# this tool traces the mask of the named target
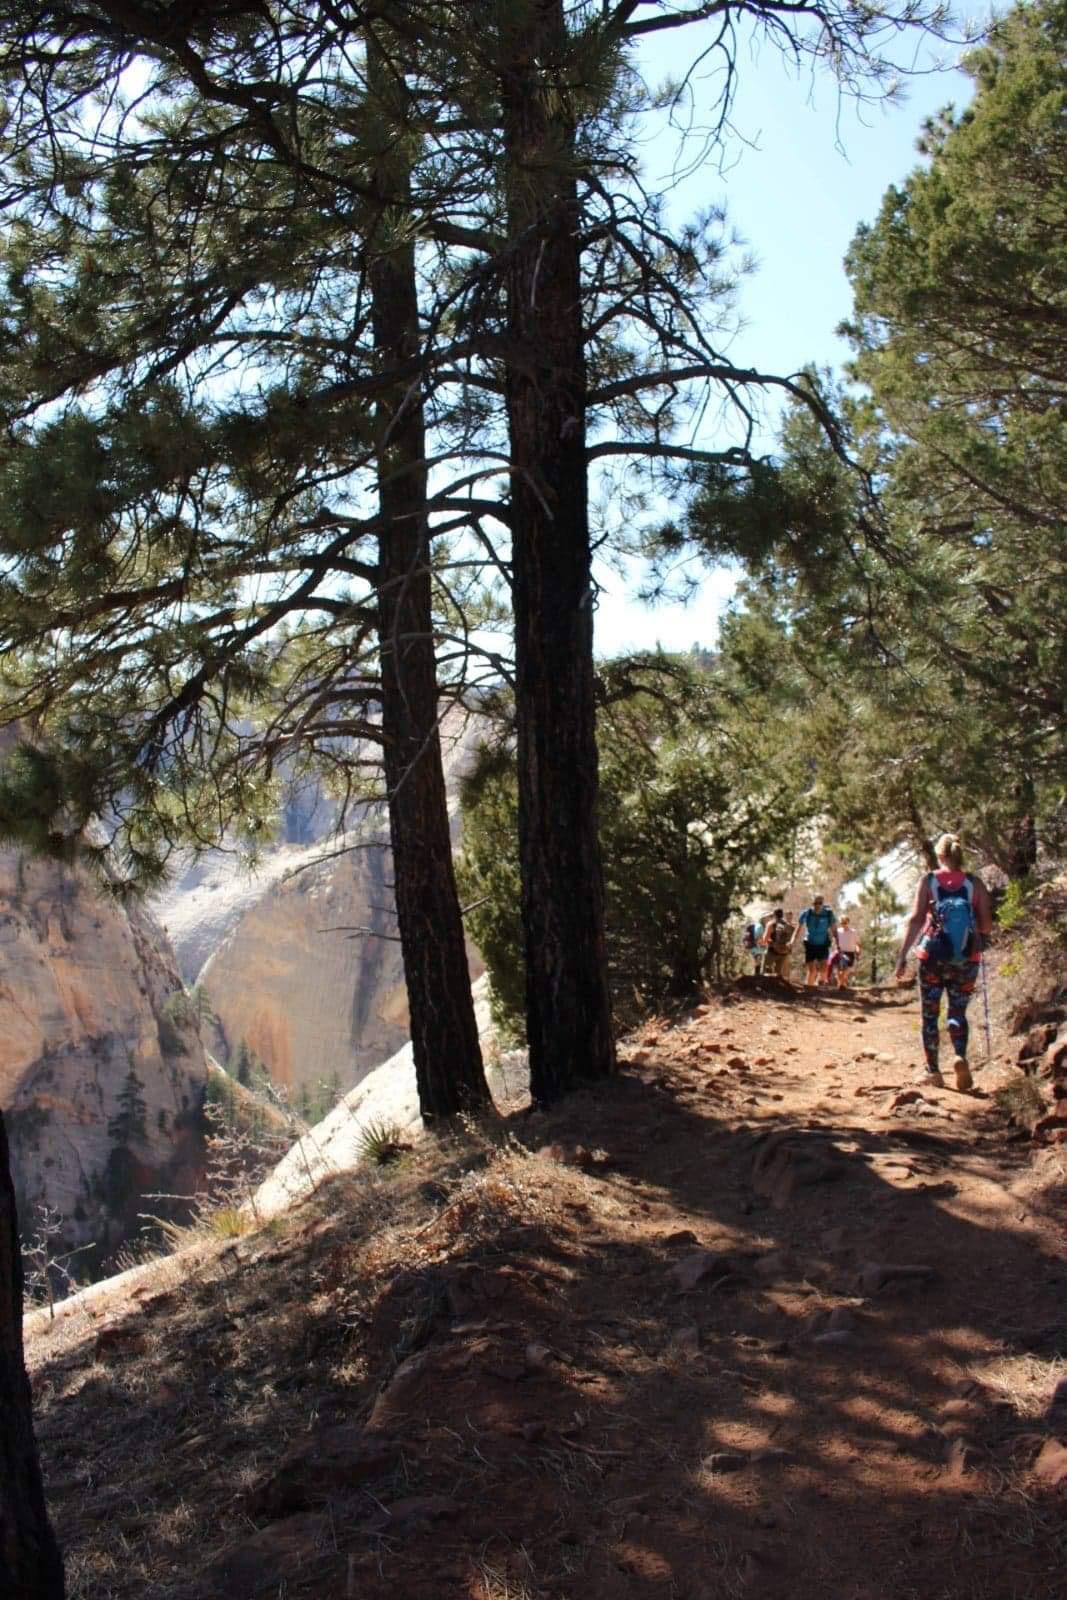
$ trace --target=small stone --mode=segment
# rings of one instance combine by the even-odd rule
[[[861,1293],[869,1295],[878,1293],[891,1284],[905,1282],[909,1280],[919,1283],[931,1280],[933,1276],[933,1269],[927,1265],[904,1265],[869,1263],[861,1268],[858,1279],[858,1286]]]
[[[1054,1078],[1058,1078],[1067,1073],[1067,1036],[1054,1040],[1043,1053],[1039,1070],[1042,1076]]]
[[[97,1361],[106,1362],[143,1353],[146,1348],[146,1337],[142,1331],[124,1324],[104,1328],[97,1336],[94,1346],[94,1356]]]
[[[956,1391],[959,1396],[976,1401],[988,1399],[988,1392],[984,1385],[976,1378],[968,1376],[960,1380],[956,1385]]]
[[[753,1265],[752,1269],[760,1278],[774,1278],[792,1274],[796,1269],[791,1257],[784,1251],[773,1251],[759,1258]]]
[[[1067,1484],[1067,1443],[1054,1438],[1045,1441],[1033,1465],[1033,1475],[1054,1488]]]
[[[665,1246],[695,1245],[699,1243],[697,1235],[691,1229],[678,1229],[663,1237],[659,1242]]]
[[[532,1342],[525,1347],[525,1358],[526,1366],[532,1370],[544,1370],[557,1359],[551,1349],[542,1343]]]
[[[891,1096],[884,1106],[883,1111],[892,1112],[902,1107],[914,1104],[922,1100],[923,1096],[918,1088],[910,1088],[899,1091]]]
[[[499,1355],[484,1363],[483,1370],[490,1376],[504,1382],[517,1382],[525,1376],[528,1369],[524,1363],[516,1359],[512,1359],[504,1355]]]
[[[688,1358],[694,1357],[700,1353],[700,1331],[696,1325],[691,1325],[678,1331],[671,1343],[671,1348],[677,1353]]]
[[[448,1496],[427,1494],[405,1497],[387,1506],[388,1522],[384,1525],[392,1529],[406,1525],[428,1524],[433,1521],[454,1515],[457,1509],[456,1502]]]
[[[971,1394],[945,1402],[939,1409],[940,1416],[947,1421],[959,1421],[963,1420],[973,1423],[981,1420],[983,1412],[972,1390]]]
[[[977,1470],[982,1466],[985,1459],[984,1452],[971,1440],[961,1437],[953,1439],[948,1452],[947,1463],[950,1472],[955,1476],[964,1476]]]
[[[293,1578],[312,1561],[330,1535],[330,1521],[326,1517],[304,1513],[273,1522],[232,1546],[207,1569],[197,1590],[204,1600],[251,1600],[266,1593],[284,1593],[288,1578]]]
[[[685,1257],[671,1269],[670,1275],[683,1291],[691,1290],[706,1278],[714,1274],[721,1274],[729,1270],[730,1264],[727,1259],[708,1250],[701,1250]]]
[[[703,1463],[704,1469],[716,1474],[734,1473],[743,1470],[748,1463],[748,1458],[741,1454],[730,1452],[714,1452],[705,1458]]]
[[[749,1064],[743,1057],[737,1056],[731,1056],[725,1063],[728,1068],[733,1070],[746,1072],[750,1070]]]
[[[275,1519],[325,1503],[333,1497],[378,1479],[385,1480],[396,1470],[400,1457],[400,1446],[390,1438],[366,1432],[357,1424],[337,1424],[321,1430],[293,1449],[264,1480],[244,1496],[244,1508],[251,1517]]]
[[[813,1337],[812,1343],[826,1347],[838,1347],[849,1346],[857,1342],[855,1333],[848,1329],[832,1329],[818,1334]]]
[[[1019,1063],[1044,1055],[1048,1047],[1056,1041],[1057,1027],[1055,1023],[1041,1023],[1032,1027],[1022,1042],[1017,1053],[1017,1059]]]
[[[1057,1383],[1050,1400],[1048,1411],[1049,1418],[1054,1421],[1055,1426],[1060,1426],[1058,1419],[1062,1416],[1067,1418],[1067,1378],[1062,1378]],[[1062,1329],[1059,1335],[1062,1339]]]

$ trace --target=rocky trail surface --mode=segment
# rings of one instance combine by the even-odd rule
[[[50,1497],[68,1554],[73,1596],[221,1600],[260,1596],[612,1600],[1050,1600],[1064,1593],[1067,1540],[1067,1181],[1063,1146],[1038,1153],[1014,1139],[979,1072],[975,1094],[911,1091],[920,1053],[912,993],[805,994],[751,984],[625,1041],[621,1079],[544,1115],[513,1107],[495,1127],[420,1148],[396,1167],[335,1180],[270,1229],[201,1249],[183,1287],[144,1288],[137,1306],[37,1336],[30,1346]]]

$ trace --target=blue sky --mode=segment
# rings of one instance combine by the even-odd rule
[[[744,55],[733,123],[748,144],[737,141],[733,163],[723,172],[709,164],[685,179],[672,202],[676,217],[720,202],[758,265],[740,287],[739,306],[745,324],[728,351],[737,363],[784,375],[810,362],[839,365],[848,353],[834,329],[851,311],[851,297],[842,261],[859,222],[875,217],[887,186],[904,178],[920,161],[914,146],[924,119],[948,103],[967,104],[970,82],[956,70],[934,71],[906,80],[903,99],[894,105],[861,107],[840,98],[830,75],[787,69],[774,49],[764,48],[757,56]],[[628,596],[632,586],[608,571],[597,571],[603,588],[596,615],[596,649],[603,656],[637,648],[686,649],[692,642],[714,645],[717,617],[734,584],[729,572],[712,573],[690,605],[642,606]],[[674,35],[655,37],[644,57],[648,79],[656,83],[678,69],[682,42]],[[645,147],[645,171],[650,184],[668,177],[675,158],[677,138],[665,127]],[[768,419],[767,446],[773,438],[773,418]],[[697,84],[697,99],[710,91]]]

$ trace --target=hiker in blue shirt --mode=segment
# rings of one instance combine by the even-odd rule
[[[836,924],[836,917],[833,909],[825,905],[823,897],[818,895],[813,898],[812,905],[800,914],[793,943],[803,930],[806,971],[806,987],[812,987],[826,979],[826,973],[830,952],[832,932]]]

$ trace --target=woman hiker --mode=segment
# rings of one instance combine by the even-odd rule
[[[852,970],[858,962],[862,947],[857,932],[851,925],[849,915],[844,915],[834,931],[837,959],[833,964],[835,969],[837,988],[842,989],[848,987]]]
[[[915,952],[918,960],[925,1070],[921,1080],[937,1088],[945,1086],[939,1070],[939,1017],[942,992],[947,992],[947,1026],[953,1050],[956,1087],[962,1091],[972,1088],[973,1082],[967,1059],[968,1029],[966,1010],[978,976],[983,947],[992,929],[992,908],[988,890],[979,877],[963,872],[963,852],[958,836],[944,834],[934,848],[939,865],[937,871],[923,875],[917,886],[912,912],[903,937],[896,968],[897,981],[905,979],[907,954],[918,936]]]

